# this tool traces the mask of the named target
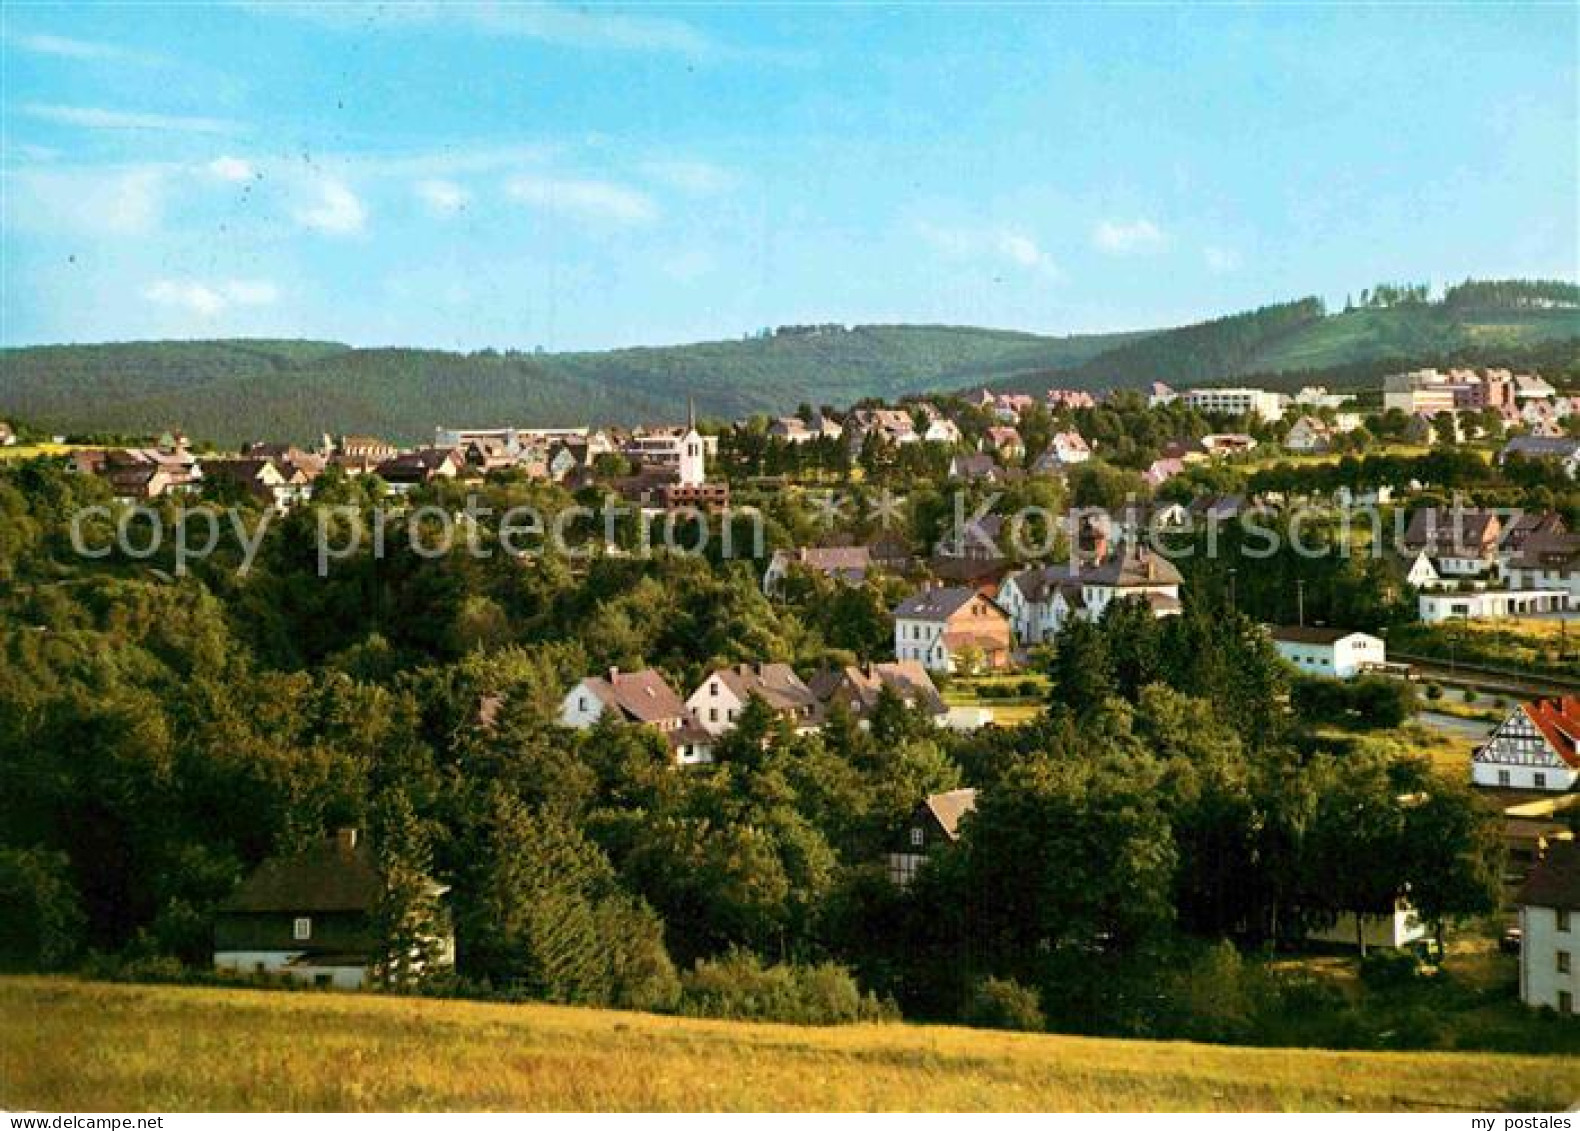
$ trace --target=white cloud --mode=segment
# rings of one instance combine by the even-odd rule
[[[7,38],[7,43],[32,53],[67,59],[85,61],[101,60],[105,61],[150,62],[156,61],[154,57],[112,44],[46,33],[18,34]]]
[[[229,156],[222,156],[207,164],[208,171],[219,179],[230,182],[241,182],[250,179],[254,174],[254,168],[245,160]]]
[[[318,203],[297,210],[294,217],[304,226],[332,235],[349,235],[363,231],[366,219],[366,211],[362,203],[352,190],[342,182],[334,179],[324,179],[318,183]]]
[[[954,258],[992,261],[1011,264],[1022,269],[1039,273],[1051,278],[1059,278],[1061,273],[1053,257],[1033,238],[1016,229],[1002,228],[977,229],[973,228],[945,227],[924,223],[917,227],[922,238],[943,253]]]
[[[657,217],[657,210],[650,198],[637,190],[611,182],[596,180],[523,175],[512,179],[507,186],[508,194],[523,204],[584,220],[629,225],[649,222]]]
[[[1164,234],[1154,222],[1144,218],[1140,218],[1129,222],[1104,220],[1097,224],[1092,233],[1093,244],[1100,250],[1112,254],[1124,254],[1157,250],[1166,242]]]
[[[69,106],[55,104],[27,103],[22,108],[24,113],[44,121],[90,129],[222,134],[236,132],[241,127],[236,122],[220,118],[129,112],[99,107]]]
[[[656,161],[643,164],[642,171],[649,177],[671,187],[690,194],[702,196],[720,195],[729,191],[737,185],[739,179],[733,171],[706,162],[696,161]]]
[[[1230,249],[1214,246],[1209,246],[1203,249],[1204,260],[1209,270],[1215,274],[1226,274],[1237,270],[1241,264],[1241,258],[1238,253]]]
[[[9,221],[23,228],[57,234],[112,236],[148,235],[159,227],[165,184],[164,172],[157,168],[134,166],[130,167],[29,169],[6,175],[9,190]]]
[[[414,187],[415,194],[437,215],[452,215],[462,210],[468,202],[470,196],[463,187],[452,181],[440,179],[429,179],[418,182]]]
[[[205,317],[213,317],[235,307],[256,307],[272,305],[278,300],[278,290],[272,282],[258,280],[232,280],[214,283],[205,283],[192,280],[163,279],[152,283],[143,291],[145,299],[158,305],[180,309]]]

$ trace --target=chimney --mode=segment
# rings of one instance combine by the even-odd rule
[[[619,677],[620,671],[618,667],[611,667],[608,670],[607,680],[613,685]]]
[[[354,827],[341,827],[336,830],[335,837],[337,850],[343,853],[349,853],[356,848],[358,841],[358,830]]]

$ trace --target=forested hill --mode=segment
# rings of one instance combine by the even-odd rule
[[[358,349],[330,343],[259,341],[165,342],[13,349],[0,353],[0,414],[59,431],[148,432],[178,424],[190,434],[232,443],[259,436],[307,440],[324,431],[367,431],[409,441],[430,438],[435,425],[628,423],[682,419],[690,395],[703,415],[735,418],[757,412],[786,413],[804,402],[836,405],[988,381],[1042,369],[1066,369],[1137,335],[1050,336],[962,327],[910,326],[808,327],[734,341],[589,353],[539,354],[487,351],[469,354],[403,349]]]
[[[408,442],[430,438],[434,426],[543,425],[680,420],[689,395],[704,415],[729,418],[792,411],[801,403],[843,406],[864,399],[987,385],[1000,390],[1042,391],[1053,384],[1084,388],[1197,384],[1249,376],[1283,387],[1310,381],[1365,383],[1387,367],[1447,363],[1526,365],[1567,373],[1580,364],[1580,289],[1572,284],[1524,281],[1465,282],[1433,302],[1421,286],[1378,286],[1334,314],[1312,297],[1174,329],[1065,337],[951,326],[791,326],[743,340],[600,352],[545,354],[353,348],[335,343],[255,340],[38,347],[0,351],[0,416],[52,431],[148,433],[176,425],[197,436],[233,444],[256,436],[307,441],[326,431],[369,431]]]

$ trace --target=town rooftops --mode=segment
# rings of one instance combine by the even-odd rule
[[[1527,436],[1518,436],[1507,441],[1500,453],[1500,460],[1505,459],[1511,455],[1520,455],[1527,458],[1547,458],[1568,459],[1580,454],[1580,439],[1569,437]]]
[[[936,621],[946,621],[966,605],[981,596],[975,588],[961,586],[925,589],[905,599],[896,609],[894,615],[901,619]]]
[[[1042,583],[1064,586],[1070,583],[1107,586],[1118,589],[1154,586],[1178,586],[1183,582],[1180,572],[1166,557],[1142,547],[1132,545],[1096,563],[1085,565],[1074,562],[1052,567],[1054,574]]]
[[[1549,844],[1545,854],[1535,866],[1517,895],[1516,902],[1521,905],[1574,911],[1580,909],[1580,841],[1556,841]]]
[[[888,687],[903,700],[935,716],[945,714],[948,709],[926,669],[918,660],[903,660],[894,662],[847,667],[819,672],[809,681],[810,688],[820,701],[828,702],[842,686],[851,693],[853,713],[861,717],[872,710],[882,689]]]
[[[372,849],[354,830],[346,829],[299,852],[268,858],[218,909],[224,913],[334,912],[371,912],[377,905],[384,889]]]
[[[609,708],[619,711],[633,722],[646,723],[686,718],[688,714],[685,704],[655,669],[647,669],[636,672],[623,672],[612,668],[605,677],[588,677],[583,684]]]

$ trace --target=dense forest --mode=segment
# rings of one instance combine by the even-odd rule
[[[756,413],[785,414],[801,403],[834,404],[980,386],[1041,393],[1052,385],[1093,388],[1202,383],[1253,376],[1283,389],[1309,383],[1368,384],[1381,372],[1427,364],[1516,364],[1539,353],[1561,371],[1580,363],[1580,309],[1564,301],[1563,283],[1465,282],[1440,302],[1391,300],[1420,288],[1377,288],[1388,299],[1331,315],[1313,297],[1171,330],[1062,337],[948,326],[790,326],[729,342],[563,354],[506,350],[459,354],[433,350],[349,347],[330,343],[262,341],[162,342],[10,349],[0,353],[0,416],[52,433],[154,433],[177,424],[191,435],[230,445],[261,438],[307,442],[326,432],[370,432],[405,442],[427,441],[436,426],[623,424],[679,420],[689,396],[705,416],[736,419]]]
[[[1353,907],[1385,907],[1405,887],[1424,916],[1447,925],[1492,908],[1501,867],[1497,824],[1466,790],[1373,729],[1409,716],[1409,685],[1357,686],[1352,733],[1332,735],[1333,703],[1302,690],[1243,608],[1264,595],[1193,574],[1183,616],[1162,621],[1121,601],[1097,625],[1077,620],[1037,664],[1052,688],[1042,717],[1023,727],[956,735],[886,695],[866,729],[837,709],[819,733],[797,734],[755,702],[708,766],[676,770],[656,732],[624,725],[567,733],[552,724],[563,691],[588,672],[653,665],[686,690],[719,664],[777,660],[806,671],[888,654],[895,580],[846,587],[811,577],[774,602],[760,593],[757,562],[686,556],[565,558],[418,554],[418,511],[393,516],[385,555],[367,545],[318,576],[313,506],[270,524],[246,573],[236,533],[182,576],[168,548],[87,561],[71,550],[71,516],[106,499],[103,485],[39,459],[0,472],[0,932],[0,958],[12,966],[147,971],[207,966],[211,910],[259,860],[348,824],[370,829],[392,874],[432,873],[450,885],[460,967],[445,991],[728,1014],[778,984],[794,1003],[775,1016],[821,1021],[902,1014],[992,1025],[1288,1043],[1388,1044],[1399,1028],[1426,1044],[1447,1036],[1434,1028],[1357,1026],[1350,1004],[1299,974],[1274,974],[1252,959]],[[965,784],[980,790],[958,845],[902,892],[887,880],[882,857],[920,799]],[[473,489],[497,515],[514,504],[553,510],[574,501],[557,488],[498,474],[481,487],[439,486],[410,500],[453,508]],[[763,492],[767,549],[802,543],[819,528],[811,503],[788,492]],[[323,477],[314,506],[374,507],[378,482]],[[937,493],[917,490],[902,527],[919,549],[940,522]],[[1071,480],[1072,498],[1098,498],[1107,473],[1096,467]],[[1376,603],[1376,586],[1360,576],[1327,593]],[[114,513],[93,515],[84,541],[97,546],[113,531]],[[483,521],[479,545],[498,550],[497,529]]]

